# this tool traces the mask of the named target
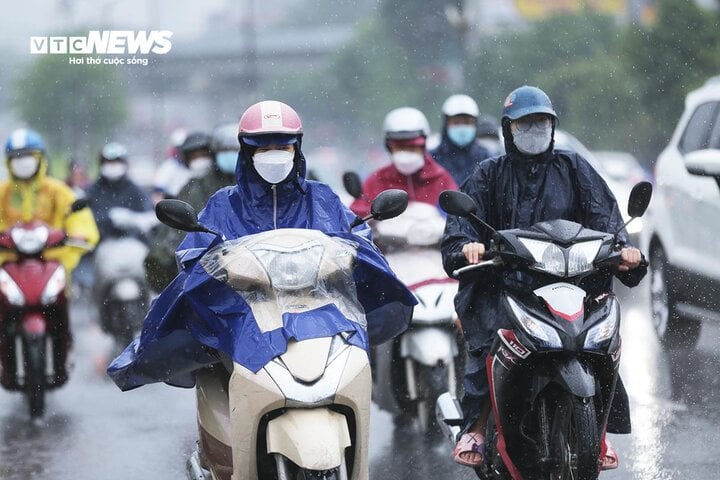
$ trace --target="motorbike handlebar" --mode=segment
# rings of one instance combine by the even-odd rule
[[[464,267],[459,268],[453,271],[453,277],[457,278],[462,275],[466,273],[471,272],[475,270],[489,266],[499,266],[503,264],[503,260],[499,257],[495,256],[492,259],[484,260],[476,264],[468,265]]]

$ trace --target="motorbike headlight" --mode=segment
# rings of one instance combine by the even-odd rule
[[[18,228],[13,228],[11,231],[11,237],[18,251],[27,255],[33,255],[43,250],[47,242],[49,234],[48,228],[44,226],[38,226],[32,229]]]
[[[0,269],[0,291],[7,299],[10,304],[16,306],[23,306],[26,302],[23,294],[16,283],[4,269]]]
[[[534,267],[552,274],[560,276],[565,276],[566,272],[566,264],[563,252],[558,246],[550,242],[521,237],[517,239],[530,251],[536,263]]]
[[[616,303],[612,308],[611,312],[607,318],[598,324],[589,329],[585,339],[584,348],[587,350],[591,350],[600,348],[612,338],[617,330],[619,323],[618,307]]]
[[[319,244],[313,242],[296,248],[286,249],[276,246],[255,250],[258,252],[271,280],[273,288],[284,290],[299,290],[313,286],[316,282],[324,248]]]
[[[539,341],[544,346],[548,348],[562,348],[562,342],[556,330],[549,325],[532,316],[515,301],[511,297],[507,297],[508,302],[515,316],[518,320],[524,332]]]
[[[594,241],[582,242],[574,245],[569,249],[568,264],[568,276],[576,275],[593,269],[593,262],[602,244],[602,240],[592,240]]]
[[[48,305],[54,303],[57,299],[58,295],[63,291],[66,285],[66,276],[64,268],[60,267],[53,272],[46,285],[41,296],[41,303],[44,305]]]

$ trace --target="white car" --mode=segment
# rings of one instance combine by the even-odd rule
[[[655,169],[656,186],[643,237],[643,251],[649,252],[651,279],[651,302],[653,318],[658,336],[663,344],[670,348],[694,346],[698,339],[702,322],[709,320],[720,320],[720,79],[716,76],[699,89],[688,94],[685,103],[685,110],[668,145],[658,158]]]

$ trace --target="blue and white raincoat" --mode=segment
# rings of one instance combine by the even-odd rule
[[[211,230],[221,233],[224,239],[209,233],[189,233],[175,252],[181,272],[152,305],[144,321],[142,333],[108,366],[108,374],[123,391],[161,381],[176,386],[193,387],[195,370],[218,362],[217,350],[256,373],[270,360],[286,351],[288,341],[330,336],[343,332],[351,333],[348,341],[367,350],[370,343],[381,343],[403,332],[409,324],[415,299],[392,272],[384,258],[370,240],[369,229],[365,226],[358,227],[351,234],[349,225],[356,216],[343,205],[335,193],[325,184],[307,180],[305,160],[298,147],[295,159],[295,168],[289,180],[272,187],[260,178],[246,153],[241,151],[236,171],[237,185],[219,190],[212,196],[199,216],[200,222]],[[358,323],[347,318],[331,304],[308,312],[282,314],[282,328],[269,331],[261,331],[247,301],[227,284],[210,276],[199,261],[207,251],[227,241],[270,230],[296,228],[318,230],[332,237],[342,238],[356,246],[356,260],[352,275],[356,286],[357,300],[364,310],[367,331]]]

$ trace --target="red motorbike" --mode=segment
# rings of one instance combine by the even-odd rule
[[[15,226],[0,235],[0,250],[16,252],[16,259],[4,263],[0,268],[0,356],[1,368],[0,383],[8,390],[23,391],[27,397],[31,417],[43,416],[45,404],[44,397],[46,391],[63,385],[67,379],[65,360],[71,341],[68,318],[68,305],[65,293],[67,278],[65,268],[57,261],[44,259],[42,254],[46,249],[63,245],[69,242],[64,231],[53,229],[40,222],[33,221]]]

